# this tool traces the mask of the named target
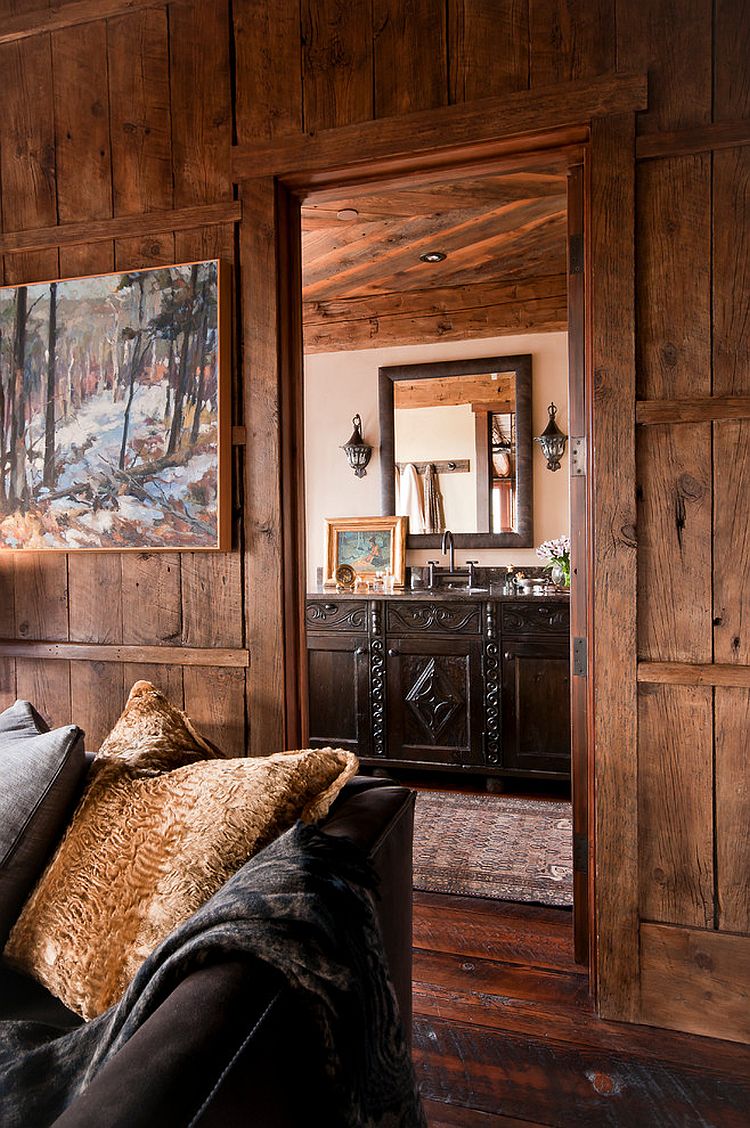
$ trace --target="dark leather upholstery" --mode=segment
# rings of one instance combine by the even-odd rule
[[[282,979],[257,962],[237,960],[199,970],[183,981],[120,1051],[99,1072],[84,1094],[55,1122],[61,1128],[143,1128],[198,1125],[202,1128],[225,1128],[252,1123],[267,1128],[284,1128],[325,1122],[326,1096],[315,1039]],[[347,837],[368,851],[380,881],[375,900],[393,983],[407,1032],[411,1023],[411,966],[413,793],[388,781],[357,778],[347,785],[322,827],[327,833]],[[38,985],[0,965],[0,1018],[36,1017],[65,1029],[81,1021]],[[149,1085],[149,1077],[159,1078],[159,1084]],[[294,1084],[288,1083],[293,1062]]]

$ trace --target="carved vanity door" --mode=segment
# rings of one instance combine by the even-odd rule
[[[363,757],[371,755],[371,742],[368,673],[369,664],[366,607],[362,602],[336,600],[329,602],[309,602],[306,608],[309,704],[309,747],[341,747]]]
[[[560,775],[568,779],[570,772],[570,674],[567,638],[563,636],[558,639],[546,638],[507,639],[503,641],[502,683],[503,727],[503,766],[510,770]]]
[[[387,653],[388,758],[423,764],[462,766],[483,766],[482,733],[482,698],[481,643],[479,639],[464,637],[403,637],[389,637]]]

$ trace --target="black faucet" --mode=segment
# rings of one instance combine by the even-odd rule
[[[452,532],[447,528],[443,534],[442,538],[441,551],[444,555],[448,551],[449,559],[449,574],[454,574],[455,570],[455,552],[453,536]]]

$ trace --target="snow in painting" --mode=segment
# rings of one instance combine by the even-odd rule
[[[202,548],[216,546],[218,535],[218,262],[213,261],[128,273],[0,289],[0,547],[38,549]]]

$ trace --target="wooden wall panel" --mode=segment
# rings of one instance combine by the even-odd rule
[[[712,561],[711,542],[712,508],[711,423],[644,427],[639,436],[638,453],[639,537],[638,653],[642,660],[711,662],[712,658]]]
[[[70,721],[70,663],[62,660],[17,659],[16,664],[16,691],[19,698],[31,701],[50,726],[55,727]]]
[[[109,218],[112,214],[112,182],[106,54],[106,24],[96,23],[55,32],[52,37],[57,161],[57,194],[61,222],[72,222]],[[118,558],[104,554],[72,554],[68,556],[68,613],[71,627],[82,632],[81,641],[121,642],[122,620],[121,587]],[[122,705],[122,672],[119,666],[108,668],[99,663],[75,662],[70,664],[70,717],[85,730],[87,750],[95,751],[106,732],[101,725],[116,718]],[[113,243],[62,247],[59,253],[61,277],[101,273],[115,269]],[[57,718],[57,724],[70,719],[64,715]],[[67,96],[72,87],[76,94]]]
[[[372,11],[371,0],[302,0],[302,57],[304,130],[311,131],[367,120],[373,116],[373,64]]]
[[[673,130],[708,123],[711,119],[712,81],[712,0],[648,0],[648,3],[619,3],[616,14],[616,54],[618,70],[649,72],[649,111],[638,116],[638,129],[640,133]]]
[[[638,169],[637,192],[638,252],[637,261],[638,341],[638,395],[642,398],[676,398],[711,394],[710,304],[711,222],[710,199],[710,157],[702,155],[643,163]]]
[[[530,78],[532,87],[545,86],[604,73],[615,69],[615,42],[613,34],[615,5],[613,0],[529,0],[529,13],[531,52]]]
[[[750,56],[750,8],[741,0],[714,0],[714,98],[713,121],[732,121],[750,117],[750,70],[746,62]]]
[[[73,661],[70,665],[71,715],[76,724],[84,730],[86,751],[97,752],[104,739],[112,729],[122,710],[124,702],[124,669],[121,663]]]
[[[649,924],[642,928],[642,997],[650,1022],[657,1025],[746,1043],[750,1042],[750,950],[746,938],[695,929]]]
[[[713,154],[714,243],[713,248],[713,388],[715,395],[741,395],[750,392],[750,167],[750,146]],[[716,661],[750,667],[750,420],[714,423],[714,644]],[[715,694],[716,766],[717,921],[719,929],[750,933],[750,765],[748,737],[750,730],[750,693],[739,689],[717,688]],[[740,65],[739,72],[723,79],[728,67],[720,68],[717,83],[717,106],[721,112],[748,112],[748,67]],[[722,3],[717,11],[718,25],[726,31],[727,5]],[[746,19],[738,41],[747,43],[750,20]]]
[[[114,213],[119,216],[172,207],[172,156],[167,11],[155,9],[111,19],[106,23],[109,108],[113,178]]]
[[[235,64],[237,79],[235,94],[235,116],[237,137],[240,142],[274,138],[297,132],[302,126],[302,79],[300,63],[300,0],[274,0],[274,5],[260,4],[255,0],[232,0]]]
[[[0,123],[0,185],[2,189],[1,214],[3,229],[25,229],[58,222],[55,189],[55,140],[50,41],[48,36],[0,47],[0,68],[7,86],[3,100],[4,109]],[[7,624],[20,637],[66,639],[68,634],[66,557],[61,553],[50,557],[31,552],[4,572],[8,595],[14,611]],[[29,685],[40,684],[50,716],[67,717],[69,710],[69,682],[67,675],[63,678],[47,673],[43,664],[33,661],[24,666],[15,685],[12,664],[6,667],[8,695],[12,688],[22,696]],[[57,277],[58,271],[58,252],[53,250],[4,256],[4,283],[13,284]]]
[[[245,673],[244,669],[196,667],[184,667],[183,672],[185,709],[200,732],[217,745],[227,756],[242,756],[248,753],[244,710],[245,694]],[[281,750],[280,742],[272,743],[261,751],[265,754]]]
[[[375,80],[375,117],[390,117],[446,104],[448,100],[446,21],[445,4],[440,0],[373,0]]]
[[[649,920],[711,928],[714,922],[713,879],[712,758],[712,689],[699,687],[641,685],[639,695],[639,854],[640,886],[639,907],[641,916]]]
[[[529,84],[529,0],[448,0],[447,21],[449,52],[449,101],[455,103],[527,89]]]
[[[717,688],[715,692],[716,786],[716,843],[717,923],[720,930],[750,934],[750,765],[748,755],[748,734],[750,730],[750,690]]]

